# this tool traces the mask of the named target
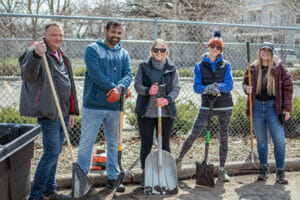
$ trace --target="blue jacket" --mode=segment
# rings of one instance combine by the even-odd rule
[[[112,103],[107,100],[106,94],[112,89],[118,86],[125,88],[129,86],[132,80],[132,72],[129,55],[127,51],[122,48],[121,44],[116,44],[114,48],[109,48],[102,39],[98,39],[96,42],[92,43],[85,48],[84,58],[87,69],[85,73],[84,89],[83,98],[83,106],[87,108],[103,110],[120,110],[120,102]]]
[[[224,81],[221,83],[219,83],[219,88],[220,92],[225,93],[229,93],[233,88],[233,80],[232,71],[230,63],[228,63],[224,78]],[[195,66],[194,72],[195,74],[194,83],[193,87],[195,92],[199,94],[201,94],[203,93],[206,86],[202,84],[201,66],[200,64],[201,62],[198,62]],[[208,62],[211,66],[214,73],[218,63],[223,60],[223,55],[221,54],[220,56],[214,63],[210,61],[206,54],[204,54],[202,58],[202,62],[207,62],[207,64]]]

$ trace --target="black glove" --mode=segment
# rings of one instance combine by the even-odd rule
[[[205,89],[204,90],[203,94],[213,95],[214,96],[221,96],[221,94],[219,89],[219,85],[218,83],[215,83],[207,85]]]

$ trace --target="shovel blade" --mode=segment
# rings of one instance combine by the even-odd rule
[[[211,187],[215,187],[214,174],[214,165],[212,164],[207,165],[206,161],[201,164],[197,162],[196,163],[196,185],[201,185]]]
[[[76,199],[85,197],[86,198],[90,197],[94,191],[95,190],[92,184],[85,173],[83,171],[77,163],[73,163],[72,170],[72,199]]]
[[[157,195],[172,194],[176,194],[178,191],[177,173],[175,159],[169,152],[162,150],[162,161],[161,165],[159,165],[158,160],[159,155],[158,154],[159,151],[155,151],[150,153],[147,157],[145,163],[145,183],[144,192],[146,195],[159,194]]]

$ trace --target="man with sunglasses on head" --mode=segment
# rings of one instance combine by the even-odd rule
[[[120,113],[120,96],[125,93],[127,97],[131,95],[128,88],[132,80],[132,72],[129,55],[127,51],[123,49],[120,43],[122,32],[121,24],[114,21],[109,21],[106,25],[104,32],[105,40],[99,39],[96,42],[92,43],[85,48],[84,58],[87,69],[85,73],[85,77],[83,99],[81,136],[78,151],[78,163],[85,173],[89,172],[93,146],[96,140],[101,125],[103,122],[105,139],[107,147],[107,155],[106,170],[108,177],[107,187],[113,189],[116,184],[119,172],[118,167],[118,144]],[[121,184],[117,190],[119,192],[125,192],[125,187]]]
[[[216,100],[213,105],[212,116],[217,116],[219,124],[220,147],[219,152],[220,160],[219,173],[218,177],[221,182],[229,182],[229,177],[224,169],[228,148],[228,139],[229,123],[231,118],[233,102],[232,100],[231,91],[233,88],[233,80],[231,66],[228,61],[223,60],[222,49],[223,51],[223,42],[220,31],[215,31],[214,35],[208,43],[207,46],[208,52],[204,54],[201,61],[197,63],[194,70],[195,76],[193,89],[194,88],[195,93],[202,94],[202,104],[195,120],[192,131],[185,140],[180,152],[179,157],[176,159],[177,167],[180,167],[182,159],[187,152],[191,147],[196,139],[198,138],[205,127],[207,126],[209,118],[208,119],[209,111],[209,102],[207,96],[208,94],[212,100],[212,96],[216,96]]]

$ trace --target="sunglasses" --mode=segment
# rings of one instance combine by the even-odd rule
[[[158,53],[160,50],[161,53],[165,53],[166,51],[166,49],[164,48],[154,48],[153,51],[154,53]]]
[[[213,45],[209,45],[209,47],[213,49],[216,48],[218,50],[222,50],[222,47],[220,46]]]

